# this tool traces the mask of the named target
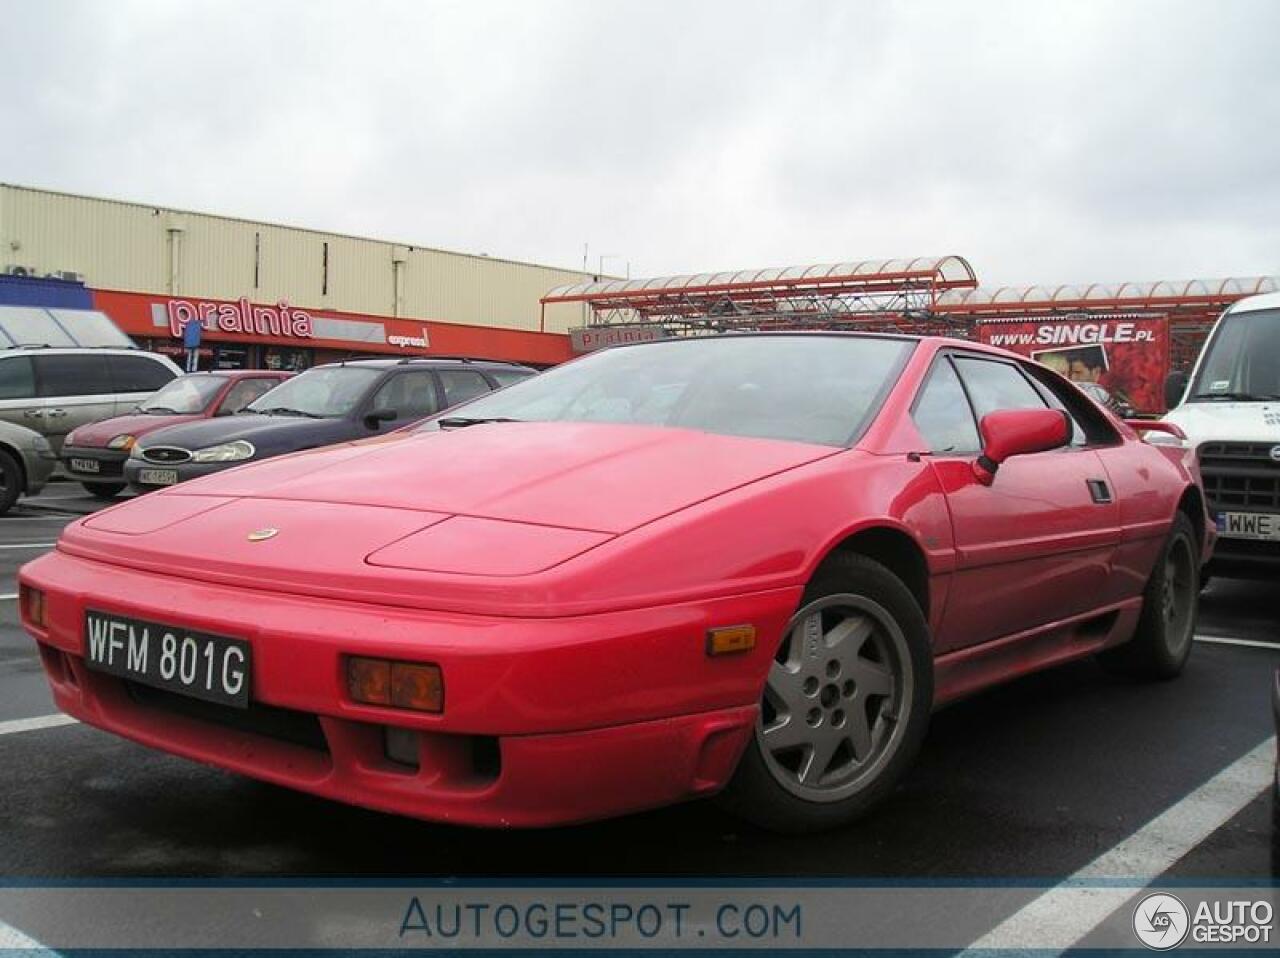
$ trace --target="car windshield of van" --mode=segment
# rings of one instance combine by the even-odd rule
[[[381,375],[381,370],[367,367],[353,366],[330,366],[311,369],[275,387],[244,408],[246,412],[269,415],[296,416],[310,418],[334,418],[347,415],[357,406],[367,393],[369,388]]]
[[[138,406],[140,412],[150,415],[197,414],[205,410],[226,382],[226,377],[208,374],[193,374],[173,379]]]
[[[459,428],[497,421],[573,421],[677,427],[722,434],[842,446],[853,440],[869,423],[914,345],[909,339],[812,335],[715,336],[609,349],[568,364],[453,409],[419,427],[424,430]]]
[[[1280,400],[1280,310],[1260,310],[1230,314],[1223,318],[1211,337],[1198,372],[1189,392],[1189,401],[1204,402],[1237,400],[1242,401]]]

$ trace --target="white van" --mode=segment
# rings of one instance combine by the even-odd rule
[[[1217,521],[1219,537],[1208,573],[1233,577],[1280,577],[1280,292],[1244,298],[1227,309],[1216,323],[1191,374],[1172,372],[1166,382],[1166,400],[1171,408],[1165,418],[1187,433],[1187,445],[1196,450],[1204,482],[1208,508]],[[1179,442],[1173,437],[1149,433],[1148,442]]]

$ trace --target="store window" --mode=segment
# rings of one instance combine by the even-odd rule
[[[302,371],[310,366],[310,355],[308,350],[275,346],[266,348],[263,363],[264,368],[272,370],[289,371]]]

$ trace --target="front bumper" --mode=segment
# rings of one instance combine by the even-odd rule
[[[159,749],[275,783],[365,807],[428,819],[484,826],[540,826],[606,817],[713,793],[726,783],[751,735],[773,647],[799,597],[788,590],[627,612],[559,619],[515,619],[408,610],[242,590],[150,575],[52,552],[23,568],[21,583],[47,593],[48,628],[25,626],[35,636],[58,707],[83,721]],[[83,655],[83,612],[88,608],[247,639],[253,647],[252,716],[224,707],[173,708],[167,697],[86,667]],[[354,654],[437,663],[445,676],[445,712],[437,716],[359,704],[348,698],[343,684],[344,657]],[[707,658],[704,645],[707,626],[755,621],[762,641],[745,655]],[[387,728],[417,732],[418,768],[390,760],[385,743]]]
[[[67,474],[78,481],[90,483],[97,482],[106,482],[115,483],[123,481],[123,467],[129,455],[127,451],[93,447],[63,445],[60,456],[63,467]],[[81,471],[72,467],[72,460],[88,460],[98,463],[99,468],[97,472]]]
[[[124,462],[123,478],[135,492],[145,492],[168,487],[174,483],[155,484],[141,482],[141,470],[173,470],[177,475],[177,482],[179,483],[209,475],[257,460],[246,460],[235,462],[224,462],[204,463],[186,462],[173,464],[152,462],[135,458],[129,458]]]

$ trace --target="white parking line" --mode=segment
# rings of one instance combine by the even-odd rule
[[[56,545],[56,542],[33,542],[28,543],[4,544],[0,545],[0,549],[9,550],[38,549],[50,548]]]
[[[40,730],[78,723],[77,719],[61,713],[57,713],[32,718],[4,721],[0,721],[0,736],[30,731]]]
[[[1272,737],[1260,744],[1131,835],[1062,882],[1036,898],[968,947],[965,953],[993,949],[1067,949],[1082,939],[1107,917],[1242,810],[1273,783],[1276,758],[1276,739]],[[1088,884],[1103,879],[1125,879],[1124,884],[1100,886]]]
[[[1280,652],[1280,643],[1272,643],[1260,641],[1208,635],[1196,635],[1195,640],[1203,643],[1267,649]]]
[[[24,934],[19,930],[0,920],[0,950],[28,950],[47,954],[51,953],[44,945]]]

